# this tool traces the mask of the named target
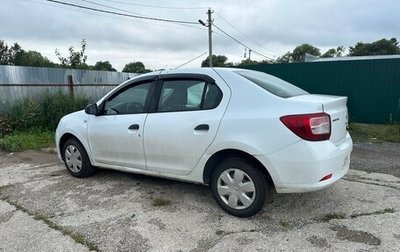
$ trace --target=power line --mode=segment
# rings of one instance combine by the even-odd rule
[[[178,20],[166,19],[151,17],[134,15],[111,11],[94,8],[65,2],[54,0],[47,0],[48,2],[52,2],[58,4],[75,7],[78,8],[89,10],[99,12],[116,15],[120,16],[124,16],[133,18],[150,20],[157,21],[186,24],[199,24],[196,22]]]
[[[120,11],[126,12],[129,13],[136,15],[142,16],[144,17],[145,15],[138,13],[125,10],[118,8],[117,8],[110,6],[94,2],[87,0],[82,0],[80,1],[86,2],[91,4],[100,6],[115,10]]]
[[[206,54],[208,53],[206,52],[205,52],[200,55],[192,59],[177,67],[174,69],[177,69],[185,65],[190,63],[195,60],[205,55]]]
[[[101,14],[92,12],[90,12],[83,10],[71,7],[62,8],[64,7],[60,5],[55,5],[50,3],[42,2],[38,2],[44,0],[21,0],[24,1],[41,5],[45,6],[49,6],[54,8],[58,8],[64,10],[66,9],[70,11],[82,13],[86,14],[90,13],[89,14],[102,17],[111,18],[115,18],[123,20],[127,20],[126,18],[120,17],[111,17],[108,15]],[[145,24],[150,24],[150,23],[139,21],[133,21],[130,19],[133,23],[134,22]]]
[[[125,10],[118,8],[113,7],[108,5],[102,4],[87,0],[81,0],[81,1],[89,3],[95,5],[101,6],[107,8],[116,10],[124,12],[133,14],[138,15],[145,17],[147,16],[139,13],[133,12],[126,10]],[[203,28],[187,24],[179,23],[174,23],[177,25],[188,27],[194,29],[200,30],[204,30]]]
[[[226,32],[213,23],[213,26],[216,28],[221,32],[230,38],[244,47],[261,56],[270,60],[274,60],[273,59],[257,51],[246,45],[240,41],[235,38],[231,35]]]
[[[215,14],[218,16],[227,24],[232,28],[242,35],[245,38],[250,42],[258,46],[259,47],[264,49],[268,51],[265,47],[253,40],[247,36],[237,28],[221,15],[216,12]],[[270,51],[271,53],[275,54],[275,52]]]
[[[102,0],[105,1],[122,4],[138,6],[142,7],[153,8],[170,9],[181,9],[179,10],[186,9],[204,9],[208,7],[178,7],[166,6],[152,5],[140,4],[136,3],[128,2],[113,0]]]

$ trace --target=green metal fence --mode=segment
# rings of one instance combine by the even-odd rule
[[[364,123],[387,123],[400,122],[400,59],[394,59],[355,60],[347,61],[334,61],[284,64],[265,64],[241,66],[245,68],[261,71],[271,74],[294,84],[311,93],[347,96],[350,121]]]

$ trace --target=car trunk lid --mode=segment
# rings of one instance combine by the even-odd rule
[[[329,140],[333,142],[334,144],[338,145],[342,143],[346,137],[348,124],[348,117],[347,104],[346,106],[347,101],[347,97],[332,96],[324,95],[311,95],[307,94],[307,95],[296,96],[287,99],[296,101],[300,101],[308,103],[314,103],[321,104],[324,112],[330,115],[331,119],[331,135]]]

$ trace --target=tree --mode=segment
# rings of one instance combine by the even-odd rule
[[[214,55],[213,53],[212,57],[212,61],[213,67],[228,67],[233,66],[233,63],[231,62],[227,62],[228,58],[226,56],[222,55]],[[209,67],[209,57],[207,57],[203,62],[202,60],[201,67]]]
[[[336,49],[334,48],[329,49],[324,53],[321,55],[321,58],[325,58],[340,57],[342,56],[345,50],[345,47],[343,46],[338,46]]]
[[[342,54],[344,50],[344,47],[340,46],[339,47],[335,49],[336,48],[331,48],[326,51],[325,53],[321,54],[321,58],[325,58],[340,57]]]
[[[318,56],[322,55],[321,54],[319,49],[309,44],[304,43],[296,47],[291,54],[292,61],[294,62],[298,62],[302,61],[303,56],[307,53],[311,55]]]
[[[21,50],[15,54],[14,61],[14,65],[19,66],[23,66],[44,67],[53,67],[56,65],[53,63],[47,58],[43,56],[39,52],[35,51],[27,51]]]
[[[251,65],[255,65],[260,63],[260,62],[253,60],[252,60],[248,58],[243,60],[238,64],[238,66]]]
[[[125,65],[122,71],[122,72],[137,73],[144,73],[151,72],[151,70],[145,68],[145,66],[142,62],[138,61],[139,62],[132,62]]]
[[[350,47],[349,50],[349,56],[358,56],[379,55],[387,55],[400,54],[399,42],[398,42],[396,38],[391,38],[390,40],[384,39],[379,40],[371,43],[366,43],[358,42],[354,47]]]
[[[299,62],[303,61],[303,57],[307,54],[313,55],[316,56],[320,56],[321,54],[319,49],[318,48],[306,43],[305,43],[295,47],[295,48],[292,52],[290,51],[281,56],[277,58],[276,63],[284,63]]]
[[[87,69],[89,68],[87,64],[86,65],[87,56],[84,54],[86,49],[86,40],[82,38],[81,43],[81,50],[76,52],[73,46],[69,47],[69,54],[71,54],[67,57],[62,57],[58,49],[55,50],[55,53],[63,67],[67,67],[81,69]]]
[[[109,61],[99,61],[93,66],[93,70],[110,71],[116,71],[116,69],[114,69]]]
[[[0,40],[0,65],[14,65],[15,58],[16,54],[22,51],[21,47],[16,43],[14,43],[14,45],[10,47],[2,40]]]
[[[292,54],[290,51],[281,56],[276,59],[276,63],[289,63],[293,61],[292,58]]]
[[[0,40],[0,65],[8,65],[10,60],[10,55],[8,45],[2,40]]]

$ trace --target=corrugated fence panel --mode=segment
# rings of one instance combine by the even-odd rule
[[[71,92],[68,76],[72,76],[73,86],[73,91],[75,95],[84,95],[94,100],[98,99],[119,84],[139,74],[115,72],[72,69],[31,67],[11,66],[0,65],[0,111],[6,110],[23,98],[28,98],[37,97],[46,92],[54,93],[59,91],[66,92]]]
[[[377,59],[371,60],[333,61],[322,62],[279,64],[269,64],[244,66],[244,68],[252,69],[265,72],[276,76],[292,83],[302,88],[311,93],[347,96],[350,120],[355,122],[370,123],[379,123],[400,122],[400,59]]]

